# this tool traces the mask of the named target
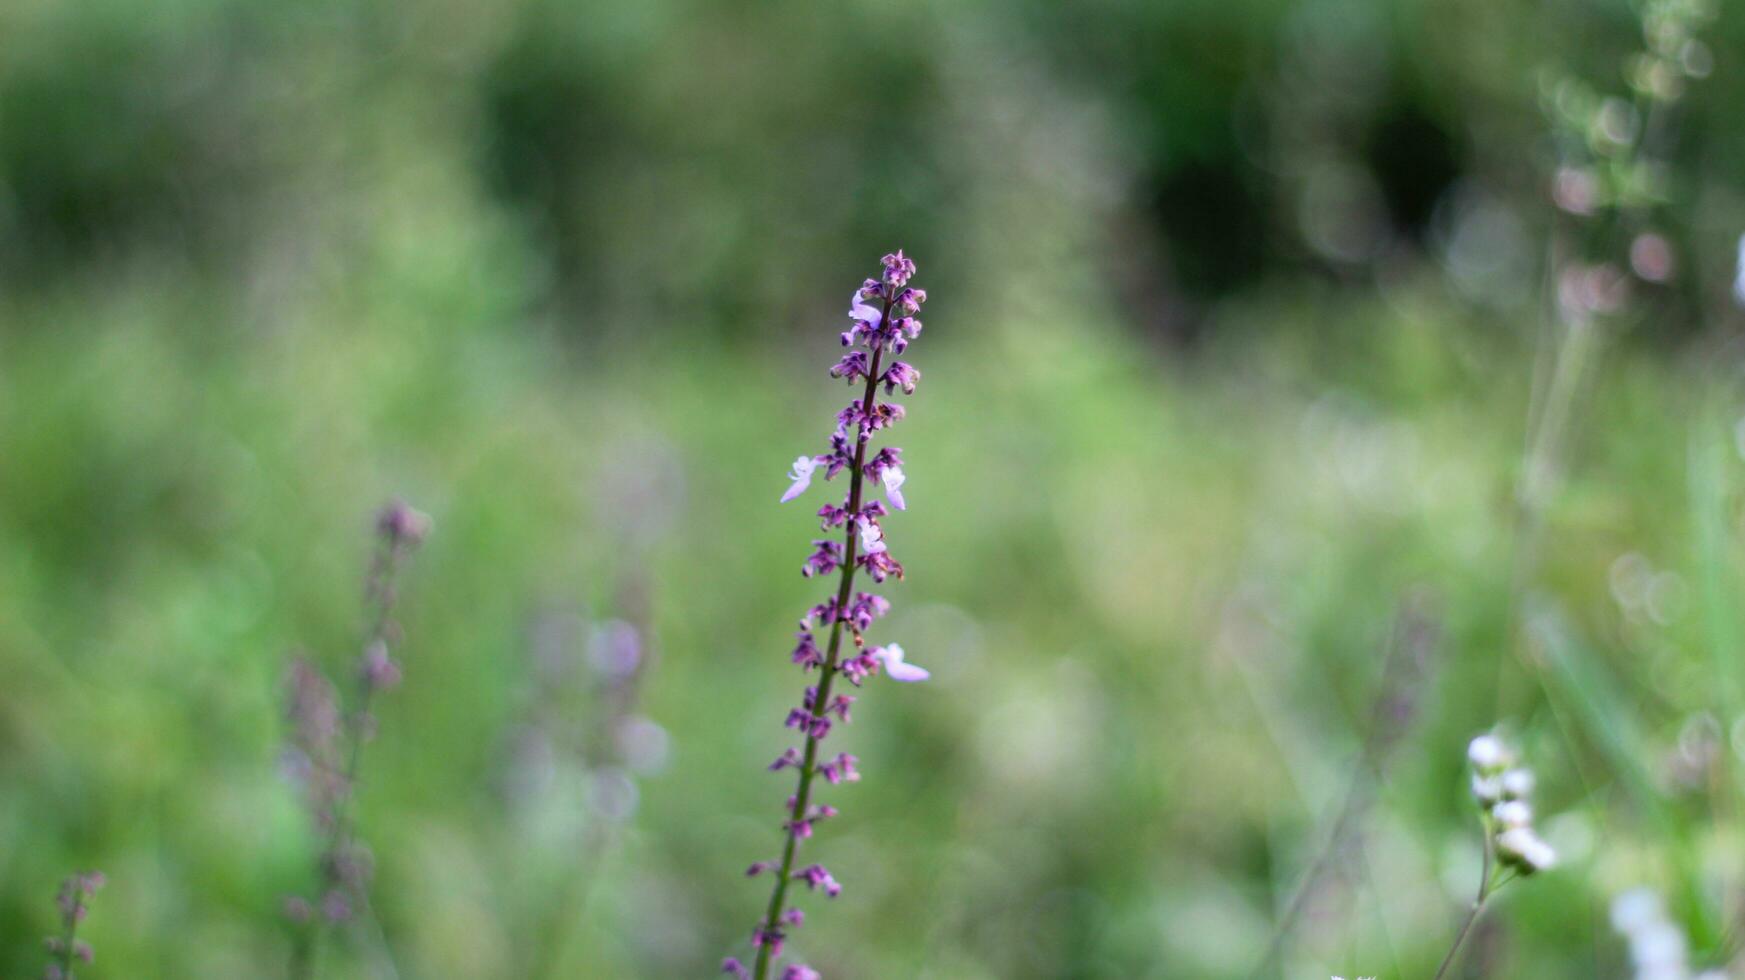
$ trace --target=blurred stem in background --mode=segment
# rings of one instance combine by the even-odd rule
[[[91,963],[94,957],[92,946],[77,937],[78,927],[88,914],[90,898],[106,883],[106,876],[101,872],[86,872],[70,876],[62,882],[56,901],[62,916],[62,934],[47,938],[46,946],[53,960],[45,972],[47,980],[75,980],[74,962]]]
[[[1483,853],[1480,879],[1477,894],[1457,931],[1451,946],[1434,975],[1434,980],[1442,980],[1450,967],[1454,962],[1464,942],[1483,909],[1486,901],[1493,890],[1492,881],[1493,846],[1487,817],[1483,837]]]
[[[1443,628],[1432,597],[1420,592],[1400,599],[1385,649],[1383,665],[1359,755],[1337,815],[1323,845],[1310,864],[1275,923],[1271,941],[1250,977],[1283,976],[1282,956],[1300,916],[1337,860],[1355,853],[1354,843],[1362,836],[1364,819],[1374,800],[1376,787],[1385,780],[1388,761],[1419,715],[1423,694],[1434,678]]]
[[[1577,222],[1574,242],[1554,230],[1548,245],[1542,308],[1546,311],[1527,414],[1525,447],[1514,500],[1514,529],[1507,599],[1507,646],[1547,708],[1590,797],[1599,783],[1582,769],[1582,743],[1617,746],[1619,730],[1634,731],[1631,704],[1609,696],[1602,709],[1593,699],[1610,685],[1563,632],[1535,594],[1549,506],[1562,488],[1567,452],[1609,333],[1646,320],[1658,297],[1633,295],[1669,281],[1675,268],[1668,243],[1655,227],[1657,208],[1666,201],[1675,133],[1670,114],[1683,92],[1683,77],[1707,74],[1690,67],[1690,51],[1701,44],[1691,36],[1708,18],[1699,5],[1656,0],[1645,5],[1640,20],[1648,51],[1634,55],[1625,68],[1633,89],[1632,101],[1597,96],[1574,78],[1560,79],[1544,93],[1547,114],[1564,152],[1550,193],[1555,206]],[[1639,804],[1668,833],[1667,842],[1680,882],[1678,890],[1698,946],[1718,944],[1719,930],[1705,897],[1692,843],[1676,822],[1666,817],[1658,788],[1646,778],[1629,780]],[[1601,752],[1615,778],[1637,771],[1643,743]],[[1525,692],[1510,691],[1507,653],[1498,659],[1497,717],[1509,717]],[[1718,690],[1724,716],[1734,717],[1729,670],[1722,673]]]
[[[588,495],[609,518],[608,525],[575,546],[579,555],[611,554],[616,584],[603,615],[595,619],[554,611],[534,616],[526,656],[531,686],[522,719],[511,733],[503,767],[509,834],[503,843],[505,865],[520,868],[513,891],[498,898],[505,907],[519,907],[509,968],[515,977],[539,978],[575,975],[565,963],[607,865],[640,809],[640,777],[658,773],[668,764],[668,730],[641,713],[644,694],[660,658],[654,611],[657,601],[656,552],[683,507],[684,471],[676,449],[663,438],[646,435],[606,447],[603,466]],[[595,965],[598,949],[581,952]]]
[[[292,715],[306,767],[307,790],[317,826],[326,829],[326,841],[317,863],[322,893],[315,904],[294,900],[287,908],[301,925],[293,944],[289,973],[292,978],[314,977],[325,925],[351,921],[369,932],[368,949],[375,972],[393,978],[399,974],[368,895],[373,861],[355,838],[352,812],[364,744],[374,736],[375,721],[369,711],[377,691],[397,685],[401,671],[390,652],[401,636],[393,614],[398,601],[398,578],[404,561],[429,533],[429,518],[397,500],[381,510],[376,521],[377,546],[366,582],[365,603],[369,618],[362,654],[357,664],[355,705],[344,716],[343,731],[331,732],[331,719],[338,706],[323,703],[331,690],[308,664],[296,663]],[[339,751],[346,755],[342,772],[328,771]]]
[[[622,619],[605,624],[608,630],[623,627],[621,635],[603,637],[593,656],[600,679],[592,698],[593,717],[589,719],[583,761],[589,778],[586,822],[548,901],[539,903],[532,937],[522,946],[530,965],[516,975],[529,978],[565,976],[562,967],[576,919],[586,908],[604,859],[610,854],[623,826],[635,813],[637,792],[629,774],[636,767],[634,740],[646,738],[656,729],[638,713],[641,691],[655,656],[650,609],[651,584],[642,565],[629,568],[615,604]]]

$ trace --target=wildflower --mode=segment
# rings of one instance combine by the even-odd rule
[[[1486,734],[1473,738],[1468,748],[1468,759],[1474,770],[1471,779],[1471,790],[1475,800],[1488,810],[1508,800],[1521,800],[1532,792],[1535,780],[1531,771],[1514,765],[1515,755],[1496,735]]]
[[[920,372],[909,364],[899,361],[893,363],[891,367],[886,371],[882,379],[887,395],[893,394],[895,388],[901,388],[905,394],[913,394],[920,377]]]
[[[395,500],[383,507],[378,513],[377,525],[380,536],[392,546],[397,548],[402,546],[415,547],[421,544],[431,531],[433,523],[429,516],[411,507],[402,501]]]
[[[859,530],[860,548],[864,554],[874,554],[885,551],[886,547],[883,541],[883,531],[876,521],[866,520],[858,522]]]
[[[868,288],[876,289],[876,284],[872,287],[864,286],[855,290],[851,297],[850,318],[871,328],[877,328],[883,321],[883,313],[878,306],[870,304],[869,300],[875,300],[878,295],[876,291],[869,296]]]
[[[1476,800],[1486,807],[1492,806],[1501,801],[1503,797],[1503,789],[1500,775],[1490,776],[1475,772],[1471,778],[1471,792]]]
[[[814,552],[807,558],[802,567],[802,576],[809,578],[816,574],[827,574],[841,565],[842,561],[841,545],[833,540],[815,540],[813,544],[815,548]]]
[[[828,896],[833,898],[840,894],[842,888],[823,866],[818,864],[813,864],[794,874],[794,878],[803,882],[812,890],[823,890]]]
[[[927,680],[931,672],[918,666],[906,663],[904,651],[900,645],[893,643],[878,649],[876,654],[882,662],[887,675],[893,680],[901,682],[917,682]]]
[[[1468,748],[1468,759],[1475,768],[1482,772],[1486,772],[1499,770],[1511,764],[1514,758],[1501,740],[1493,734],[1483,734],[1472,739]]]
[[[887,497],[898,510],[906,510],[906,502],[901,492],[901,488],[906,478],[900,466],[894,466],[883,470],[881,478]]]
[[[903,576],[902,565],[893,558],[882,546],[879,550],[857,556],[856,561],[862,568],[866,569],[876,583],[882,583],[889,577],[894,576],[900,580]]]
[[[801,630],[796,634],[798,641],[792,655],[792,662],[801,665],[808,670],[822,665],[824,661],[811,630]]]
[[[1726,972],[1722,970],[1708,970],[1692,975],[1688,960],[1688,943],[1682,929],[1670,919],[1659,894],[1651,888],[1637,887],[1616,895],[1611,905],[1610,918],[1613,927],[1627,942],[1636,980],[1725,980]]]
[[[834,785],[844,782],[858,781],[860,776],[855,767],[857,760],[855,756],[844,753],[839,755],[833,760],[819,765],[818,772],[825,777],[828,782]]]
[[[869,653],[867,653],[845,659],[839,666],[839,672],[851,683],[858,687],[862,684],[865,678],[877,670],[880,662],[879,658]]]
[[[848,610],[848,620],[857,632],[864,632],[876,618],[883,616],[888,612],[890,605],[883,597],[863,592],[857,593]]]
[[[1533,811],[1526,798],[1534,788],[1535,778],[1530,769],[1516,765],[1516,755],[1496,734],[1484,734],[1473,739],[1468,748],[1468,760],[1473,765],[1472,793],[1485,816],[1487,844],[1494,844],[1501,863],[1524,875],[1548,869],[1555,861],[1554,850],[1533,831]]]
[[[89,944],[76,938],[77,929],[87,916],[90,900],[106,883],[106,877],[100,870],[72,875],[62,881],[55,903],[61,914],[61,935],[45,939],[45,947],[53,959],[45,970],[45,976],[53,980],[74,980],[73,964],[75,960],[85,963],[94,961],[94,951]]]
[[[849,710],[856,698],[848,695],[835,695],[825,709],[826,713],[835,713],[842,722],[850,722]]]
[[[390,655],[386,642],[379,639],[371,643],[366,650],[361,667],[362,678],[365,684],[377,690],[384,690],[397,686],[401,679],[401,670],[398,664]]]
[[[876,583],[903,576],[903,567],[892,554],[881,519],[906,507],[901,453],[896,447],[872,448],[873,439],[905,418],[904,406],[878,400],[881,385],[886,396],[915,392],[921,372],[911,364],[885,358],[904,349],[922,333],[918,314],[927,297],[925,291],[908,285],[916,270],[914,262],[900,251],[882,257],[880,278],[866,280],[851,293],[848,315],[853,325],[840,336],[847,350],[828,371],[832,377],[861,384],[859,397],[837,413],[826,453],[796,458],[783,502],[799,497],[821,467],[827,480],[846,470],[850,483],[840,502],[827,502],[816,511],[823,530],[841,529],[841,540],[816,540],[801,569],[806,577],[840,573],[835,593],[812,607],[801,620],[791,660],[804,671],[820,669],[819,683],[804,690],[801,706],[790,708],[783,725],[805,737],[805,748],[788,748],[768,767],[773,770],[796,769],[796,790],[788,800],[782,861],[755,863],[747,873],[775,872],[768,910],[752,932],[756,960],[750,967],[733,958],[723,962],[723,973],[761,980],[777,975],[786,980],[815,980],[817,972],[798,964],[772,975],[772,964],[781,954],[785,930],[801,926],[804,916],[784,903],[789,885],[796,881],[833,898],[842,888],[818,863],[794,871],[796,847],[816,834],[818,822],[837,815],[835,807],[813,801],[816,777],[833,786],[860,780],[856,757],[843,752],[821,763],[818,745],[837,723],[848,724],[853,697],[831,692],[837,677],[856,686],[883,667],[895,681],[916,681],[928,678],[928,671],[905,662],[902,648],[895,644],[866,650],[863,635],[891,607],[883,597],[852,590],[856,573],[864,570]],[[884,501],[867,499],[869,485],[882,486]],[[854,646],[842,645],[846,633]],[[828,629],[828,638],[813,633]]]
[[[809,487],[813,473],[819,464],[818,460],[813,457],[803,456],[796,458],[789,476],[792,484],[782,496],[780,502],[788,502],[798,497]]]
[[[1472,767],[1471,791],[1478,808],[1484,839],[1484,861],[1479,878],[1478,893],[1435,977],[1442,978],[1454,961],[1463,942],[1491,894],[1516,876],[1523,878],[1554,866],[1556,858],[1553,848],[1537,835],[1533,827],[1533,810],[1525,798],[1535,785],[1531,770],[1516,765],[1516,754],[1498,735],[1487,733],[1470,740],[1466,756]]]
[[[367,850],[353,838],[347,814],[358,778],[359,747],[374,734],[374,722],[368,710],[375,694],[399,684],[402,670],[391,654],[390,643],[401,634],[393,615],[398,600],[397,579],[402,562],[430,535],[432,519],[403,502],[394,500],[378,512],[376,519],[377,548],[366,579],[365,598],[369,631],[355,669],[358,687],[354,706],[342,715],[338,694],[312,663],[302,657],[293,661],[290,672],[292,739],[287,755],[290,771],[299,778],[312,821],[327,839],[317,863],[322,897],[317,904],[296,896],[285,901],[286,918],[301,926],[296,954],[305,963],[321,921],[335,923],[349,920],[355,907],[368,908],[362,900],[374,865]]]
[[[900,248],[896,253],[882,257],[881,262],[885,269],[885,281],[894,286],[900,287],[905,286],[916,270],[916,264],[903,253]]]
[[[862,350],[854,350],[842,357],[836,366],[830,370],[830,376],[843,379],[851,383],[868,374],[868,358],[866,352]]]
[[[1555,863],[1555,851],[1541,839],[1529,825],[1507,827],[1497,837],[1497,844],[1504,863],[1518,868],[1523,874],[1546,870]]]
[[[771,958],[779,957],[785,942],[785,934],[779,929],[766,929],[761,927],[754,930],[752,942],[754,947],[760,949],[760,959],[764,950],[768,950]]]
[[[1507,828],[1518,828],[1529,827],[1532,822],[1532,813],[1530,805],[1518,798],[1497,804],[1493,810],[1493,816],[1499,824]]]
[[[1531,793],[1535,784],[1535,777],[1531,771],[1523,768],[1513,768],[1504,771],[1498,778],[1502,797],[1508,800],[1522,799]]]
[[[1638,234],[1632,241],[1629,250],[1630,266],[1638,277],[1650,282],[1663,283],[1670,279],[1674,270],[1674,261],[1671,245],[1664,236],[1653,232]]]

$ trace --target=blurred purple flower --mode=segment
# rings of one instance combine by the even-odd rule
[[[74,980],[73,961],[77,960],[87,963],[93,962],[94,953],[90,945],[76,938],[77,928],[86,918],[90,899],[106,884],[106,877],[100,870],[71,875],[62,881],[55,901],[61,915],[61,934],[47,939],[44,944],[54,960],[45,968],[45,976],[54,980]]]

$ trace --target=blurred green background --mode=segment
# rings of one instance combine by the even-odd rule
[[[1744,24],[1731,8],[1705,31],[1714,67],[1659,124],[1664,199],[1631,214],[1671,242],[1675,274],[1633,286],[1627,313],[1595,320],[1576,368],[1546,292],[1571,226],[1546,191],[1570,151],[1543,109],[1555,77],[1623,96],[1642,11],[1619,0],[720,3],[15,0],[0,7],[0,976],[37,976],[60,877],[90,867],[110,875],[86,927],[98,977],[281,977],[291,945],[281,901],[314,888],[318,840],[284,771],[284,671],[298,649],[342,677],[357,656],[372,511],[397,494],[433,515],[436,529],[404,580],[405,684],[381,700],[356,802],[382,933],[403,977],[694,977],[738,953],[768,894],[741,871],[774,850],[787,779],[764,772],[802,682],[787,660],[793,619],[825,591],[796,574],[816,526],[805,504],[776,505],[790,460],[821,448],[844,394],[828,380],[847,291],[901,245],[933,297],[911,358],[926,377],[893,441],[904,448],[911,508],[886,523],[909,574],[875,634],[935,671],[929,685],[870,684],[837,747],[860,755],[864,781],[824,793],[845,812],[807,846],[846,886],[791,943],[829,978],[1249,977],[1289,917],[1277,976],[1430,976],[1477,881],[1478,837],[1461,767],[1468,737],[1504,720],[1539,773],[1541,822],[1564,866],[1505,891],[1475,937],[1462,976],[1628,976],[1605,904],[1637,883],[1663,888],[1706,965],[1733,952],[1745,871],[1739,792],[1742,508],[1740,316],[1729,295],[1745,213]],[[343,933],[323,949],[325,976],[375,976],[368,939]],[[1550,390],[1566,419],[1547,446],[1527,435]],[[1623,220],[1581,238],[1588,258],[1618,257]],[[626,643],[645,658],[629,699],[609,669]]]

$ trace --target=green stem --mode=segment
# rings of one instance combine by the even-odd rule
[[[346,883],[337,875],[337,863],[351,844],[351,804],[361,764],[361,754],[375,686],[360,669],[357,705],[345,720],[349,752],[342,779],[343,794],[333,807],[330,833],[320,864],[324,890]],[[394,606],[394,582],[403,553],[400,537],[390,534],[384,543],[368,588],[369,599],[374,603],[374,616],[367,634],[364,649],[366,653],[378,642],[386,642]],[[311,922],[293,947],[289,976],[298,980],[313,977],[322,934],[323,896],[318,895],[311,911]],[[392,977],[398,974],[383,936],[377,956],[378,973]],[[357,889],[358,914],[374,917],[374,910],[363,890]]]
[[[67,916],[66,931],[58,955],[62,977],[71,980],[73,973],[74,948],[77,926],[84,909],[84,897],[83,883],[80,881],[75,883],[73,891],[74,902],[71,914]]]
[[[1487,817],[1484,821],[1484,842],[1482,871],[1477,895],[1462,923],[1451,946],[1435,974],[1434,980],[1442,980],[1454,961],[1462,945],[1480,914],[1488,897],[1495,890],[1491,887],[1492,867],[1492,835],[1489,821]]]
[[[848,509],[850,517],[845,529],[844,557],[835,614],[819,684],[812,702],[814,715],[822,715],[828,702],[837,667],[845,616],[852,590],[857,552],[856,515],[860,509],[863,483],[863,467],[868,440],[857,440],[850,478]],[[768,906],[761,925],[766,938],[778,930],[798,842],[791,825],[803,819],[808,807],[820,740],[808,733],[797,780],[797,786],[782,856]],[[870,415],[876,401],[876,386],[884,350],[881,344],[873,353],[862,403],[862,415]],[[755,980],[766,980],[772,959],[772,945],[767,941],[759,943],[754,973]],[[895,295],[895,287],[887,286],[880,323],[888,323]]]

